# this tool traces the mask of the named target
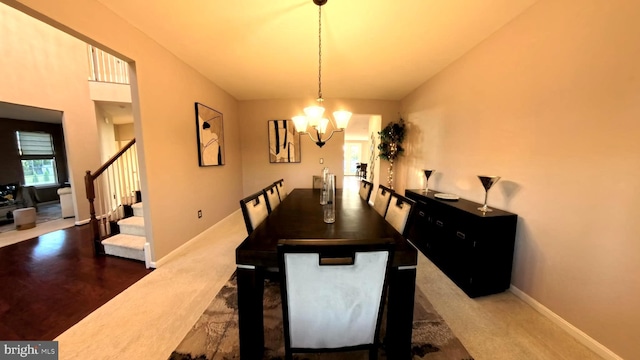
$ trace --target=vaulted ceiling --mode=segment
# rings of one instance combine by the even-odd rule
[[[316,99],[318,87],[318,7],[310,0],[208,0],[204,1],[136,0],[97,0],[239,100],[301,98]],[[530,7],[536,0],[329,0],[322,8],[322,88],[324,98],[399,100]],[[100,107],[112,116],[114,123],[131,123],[130,105],[102,103]],[[350,137],[359,139],[368,137],[368,116],[356,114],[350,123]],[[32,120],[61,122],[61,115],[55,111],[55,120],[50,120],[43,114],[23,107],[19,110]],[[15,117],[11,104],[0,104],[0,117]]]
[[[98,0],[239,100],[315,97],[317,93],[318,73],[318,7],[310,0],[208,0],[204,1],[144,0]],[[324,98],[399,100],[531,6],[536,0],[329,0],[322,8],[322,87]]]

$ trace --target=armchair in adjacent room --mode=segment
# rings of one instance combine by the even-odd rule
[[[32,207],[38,210],[38,205],[41,201],[38,195],[37,188],[34,186],[21,186],[17,193],[17,197],[16,201],[21,202],[24,207]]]

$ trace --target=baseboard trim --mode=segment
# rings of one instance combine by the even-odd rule
[[[150,244],[149,242],[145,242],[144,249],[145,260],[145,264],[147,269],[151,268],[155,269],[156,267],[156,263],[152,261],[151,254],[151,249]]]
[[[76,221],[75,224],[79,226],[80,225],[84,225],[90,223],[91,219],[89,218],[90,219],[79,220],[81,221]],[[102,218],[106,216],[107,215],[97,215],[96,218],[97,220],[101,220]]]
[[[528,304],[544,316],[560,327],[581,343],[605,359],[610,360],[623,360],[623,358],[619,356],[597,341],[543,305],[513,285],[511,285],[510,290],[513,294]]]
[[[162,267],[161,266],[172,258],[175,254],[195,240],[203,236],[206,236],[207,233],[211,231],[220,224],[226,221],[230,221],[228,220],[235,215],[240,212],[241,214],[241,209],[237,209],[237,210],[233,212],[221,220],[202,232],[192,238],[175,249],[165,256],[158,260],[153,263],[158,267]]]

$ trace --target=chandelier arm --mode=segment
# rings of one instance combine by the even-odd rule
[[[304,131],[306,132],[299,132],[299,134],[304,134],[308,135],[311,140],[315,142],[316,141],[313,137],[310,132],[308,132]]]
[[[318,145],[321,149],[326,142],[326,140],[322,140],[321,135],[318,129],[316,128],[315,127],[317,138],[317,140],[314,140],[317,146]]]
[[[331,133],[328,138],[327,138],[323,141],[326,142],[330,140],[334,134],[334,133],[338,132],[342,132],[345,130],[341,129],[336,129],[338,130],[332,130]]]
[[[324,141],[322,139],[322,135],[319,131],[318,128],[315,128],[316,132],[317,142],[320,143],[320,142],[324,143]],[[315,139],[314,141],[316,141]]]

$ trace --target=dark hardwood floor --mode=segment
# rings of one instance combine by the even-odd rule
[[[83,225],[57,231],[15,244],[0,248],[0,340],[52,340],[66,330],[150,272],[142,262],[109,256],[94,257],[90,237],[90,225]]]

